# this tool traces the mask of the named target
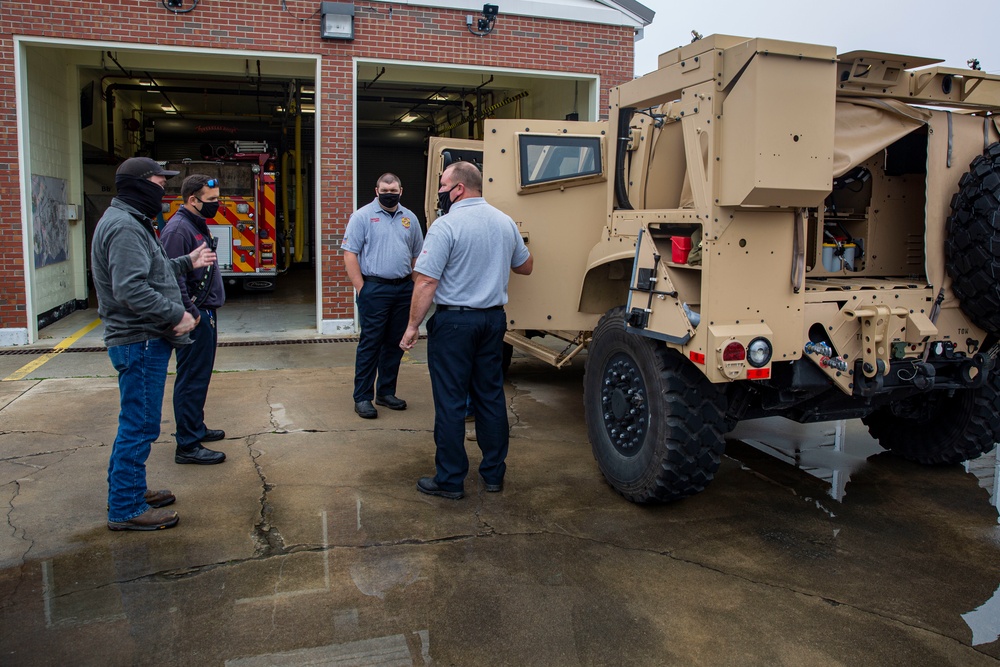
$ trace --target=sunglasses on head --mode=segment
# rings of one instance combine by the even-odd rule
[[[206,187],[212,188],[216,187],[220,184],[219,183],[218,179],[209,179],[206,183]]]

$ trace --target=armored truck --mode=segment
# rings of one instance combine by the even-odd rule
[[[510,278],[507,343],[559,367],[586,349],[583,397],[589,438],[599,467],[609,483],[631,502],[673,501],[705,490],[719,466],[726,435],[739,421],[778,415],[803,423],[860,418],[882,446],[907,459],[926,464],[952,464],[987,453],[1000,437],[1000,379],[994,368],[1000,337],[1000,125],[1000,75],[941,66],[939,60],[867,51],[839,54],[830,46],[715,35],[660,55],[657,70],[611,90],[608,121],[488,120],[480,150],[486,200],[513,216],[536,261],[533,274]],[[430,151],[439,168],[452,159],[475,159],[470,144],[437,138]]]

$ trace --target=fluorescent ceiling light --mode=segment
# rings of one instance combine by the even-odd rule
[[[407,114],[401,118],[401,122],[406,123],[410,123],[421,118],[417,115],[412,113]]]

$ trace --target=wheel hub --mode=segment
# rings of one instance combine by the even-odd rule
[[[612,444],[619,453],[626,456],[635,456],[639,451],[644,441],[648,425],[648,406],[645,387],[640,370],[633,359],[623,354],[618,354],[611,358],[605,366],[601,398],[603,419],[606,431]]]

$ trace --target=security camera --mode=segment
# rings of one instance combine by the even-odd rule
[[[499,9],[498,5],[492,4],[484,4],[482,13],[484,17],[488,20],[495,19],[498,14]]]

